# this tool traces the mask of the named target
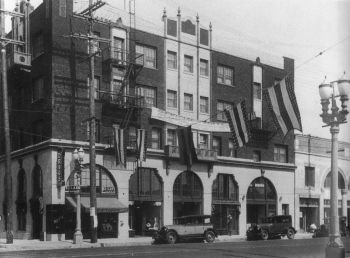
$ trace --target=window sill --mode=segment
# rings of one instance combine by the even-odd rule
[[[209,79],[209,76],[207,75],[200,75],[200,78],[207,79]]]
[[[167,68],[168,71],[177,72],[177,69],[175,68]]]
[[[154,71],[158,70],[158,69],[154,67],[150,67],[143,65],[143,68],[146,68],[152,70],[156,70]]]
[[[207,112],[201,112],[200,110],[200,114],[203,115],[209,115],[209,111]]]
[[[191,110],[184,110],[186,109],[182,110],[187,113],[193,113],[195,111]]]
[[[225,86],[235,87],[237,86],[229,84],[221,83],[217,82],[218,85]]]
[[[183,71],[184,74],[193,76],[195,74],[193,72]]]
[[[173,110],[177,110],[177,107],[167,106],[168,109]]]

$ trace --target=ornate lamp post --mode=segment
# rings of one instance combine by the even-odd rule
[[[76,191],[77,198],[76,217],[76,227],[73,239],[73,244],[78,244],[82,243],[83,239],[83,236],[81,232],[81,207],[80,194],[81,176],[82,164],[84,156],[84,151],[80,146],[79,150],[75,149],[73,153],[73,156],[75,164],[75,169],[76,173],[75,174],[77,178]]]
[[[340,237],[339,228],[338,205],[338,199],[337,195],[338,185],[338,142],[339,124],[347,123],[346,116],[348,113],[347,106],[349,98],[350,84],[350,80],[340,80],[329,83],[331,84],[321,84],[319,87],[319,93],[321,98],[322,112],[321,117],[326,126],[330,126],[330,130],[332,138],[331,159],[331,209],[330,224],[329,241],[326,248],[326,258],[330,258],[345,257],[345,249]],[[342,110],[339,110],[336,99],[340,98]],[[331,104],[330,113],[329,110],[329,104]]]

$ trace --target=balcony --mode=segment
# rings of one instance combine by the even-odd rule
[[[110,48],[107,50],[102,52],[102,59],[104,64],[111,65],[115,67],[125,67],[131,64],[137,65],[138,66],[143,67],[144,63],[144,58],[143,54],[135,54],[124,50],[122,49]]]
[[[27,53],[17,52],[19,51],[15,51],[11,53],[7,56],[7,62],[8,68],[11,68],[15,66],[19,66],[25,68],[29,68],[30,70],[31,64],[31,55]]]
[[[199,161],[208,162],[212,162],[217,160],[217,154],[216,150],[206,149],[196,149],[197,158]]]
[[[217,160],[217,154],[216,150],[205,149],[201,149],[197,148],[196,151],[198,161],[205,162],[212,162]],[[175,146],[167,145],[165,147],[165,153],[167,157],[172,158],[180,158],[180,153],[179,146]]]
[[[123,94],[116,93],[103,91],[99,91],[99,97],[102,102],[109,105],[116,106],[120,108],[141,108],[145,107],[145,102],[144,97],[140,96],[123,95]]]

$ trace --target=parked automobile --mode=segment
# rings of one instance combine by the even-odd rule
[[[281,237],[286,236],[290,239],[293,239],[296,232],[297,232],[292,225],[292,217],[289,215],[281,215],[268,217],[262,219],[262,223],[258,224],[252,224],[248,229],[246,234],[247,236],[247,240],[254,240],[261,239],[265,240],[277,237]]]
[[[187,239],[200,239],[205,240],[209,243],[213,242],[217,236],[217,232],[214,230],[213,226],[210,221],[211,215],[192,215],[190,216],[185,216],[176,218],[173,225],[168,225],[161,227],[161,229],[154,233],[153,238],[157,244],[163,242],[171,244],[175,244],[177,241]]]
[[[327,237],[329,236],[329,232],[330,222],[328,218],[326,220],[325,218],[325,223],[321,225],[314,231],[313,238],[322,237]],[[346,226],[347,217],[345,216],[340,216],[339,219],[339,232],[341,236],[349,236],[349,227]]]

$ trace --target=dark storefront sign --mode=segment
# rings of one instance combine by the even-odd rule
[[[65,185],[64,176],[64,171],[65,161],[64,163],[65,155],[65,150],[62,148],[58,150],[57,155],[56,169],[57,181],[57,186],[60,187],[64,185]]]
[[[313,198],[300,198],[299,205],[301,207],[319,207],[319,199]]]

